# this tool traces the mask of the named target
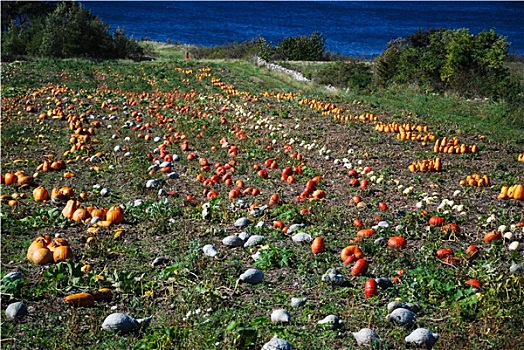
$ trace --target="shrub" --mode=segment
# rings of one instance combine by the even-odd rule
[[[34,7],[41,7],[36,3],[27,3],[8,7],[9,13],[2,13],[2,18],[12,18],[10,23],[2,33],[2,60],[24,56],[33,56],[58,58],[83,57],[107,59],[122,58],[131,58],[136,59],[145,54],[136,41],[126,38],[123,30],[117,30],[113,38],[109,31],[109,26],[103,23],[100,18],[93,16],[89,10],[83,9],[81,5],[75,2],[61,2],[38,15],[34,13]]]
[[[376,59],[375,82],[383,86],[393,83],[417,83],[421,88],[432,91],[451,91],[466,97],[489,97],[497,99],[508,99],[516,102],[523,97],[518,92],[521,88],[521,84],[517,79],[511,78],[504,61],[508,55],[508,41],[491,30],[482,32],[475,36],[470,34],[467,29],[450,30],[440,29],[425,31],[419,31],[406,38],[401,38],[389,43],[387,49]]]
[[[355,60],[349,61],[341,61],[327,64],[317,71],[313,80],[319,84],[330,85],[341,88],[349,88],[364,89],[368,87],[372,80],[372,74],[370,66],[367,62],[359,62]]]

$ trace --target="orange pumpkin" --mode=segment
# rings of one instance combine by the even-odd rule
[[[56,247],[55,248],[52,254],[54,262],[64,261],[68,259],[73,259],[73,253],[69,245],[61,245]]]
[[[49,199],[49,194],[47,190],[42,186],[39,186],[33,190],[33,197],[35,201],[44,201],[48,199]]]
[[[388,241],[388,246],[391,247],[395,247],[402,248],[407,246],[407,242],[406,239],[400,236],[392,236],[394,237],[390,237]]]
[[[321,253],[325,251],[325,243],[323,238],[321,237],[316,237],[313,242],[311,246],[312,253],[315,254]]]
[[[81,306],[93,306],[94,304],[95,299],[93,295],[89,293],[84,292],[82,293],[78,293],[70,295],[65,297],[64,300],[65,303],[76,307]]]
[[[87,219],[89,218],[89,214],[86,209],[82,208],[77,208],[74,212],[71,219],[76,222],[82,222]]]
[[[445,218],[444,217],[436,216],[432,216],[429,220],[429,225],[432,226],[441,226],[444,224],[445,220]]]
[[[365,282],[364,289],[364,290],[366,298],[368,298],[378,294],[377,281],[376,283],[375,279],[369,279]]]
[[[4,175],[4,183],[7,185],[12,185],[17,183],[18,179],[17,175],[16,175],[13,173],[12,173],[9,172]]]
[[[357,232],[357,237],[369,237],[375,234],[377,232],[374,229],[370,228],[368,229],[362,229]]]
[[[122,208],[118,205],[117,205],[108,209],[107,213],[106,214],[106,220],[112,223],[113,224],[117,224],[122,222],[123,221],[124,213]]]
[[[436,255],[439,259],[443,259],[447,257],[452,255],[453,253],[451,249],[449,248],[441,248],[436,251]]]
[[[484,239],[485,243],[489,243],[493,241],[494,240],[498,240],[502,239],[502,234],[498,230],[494,230],[489,232],[484,236]]]
[[[46,246],[46,245],[44,237],[37,237],[31,244],[28,249],[27,254],[26,256],[28,260],[33,262],[33,255],[36,250],[47,247]]]
[[[367,260],[363,258],[356,261],[356,262],[351,269],[351,272],[352,276],[357,276],[363,274],[368,270],[369,264]]]
[[[68,219],[72,219],[73,215],[77,208],[77,205],[75,200],[71,199],[66,203],[66,205],[62,211],[62,215],[66,218]]]
[[[53,261],[53,253],[48,249],[44,247],[45,248],[40,248],[34,251],[32,255],[30,260],[36,264],[39,265],[44,265]]]

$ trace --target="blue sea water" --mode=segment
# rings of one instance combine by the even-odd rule
[[[412,34],[418,29],[444,28],[449,29],[467,28],[473,34],[492,29],[510,42],[510,53],[524,54],[524,2],[518,1],[491,2],[460,1],[326,1],[112,1],[81,1],[82,5],[109,25],[111,30],[124,27],[127,35],[137,39],[148,39],[164,42],[168,41],[206,46],[212,46],[235,42],[241,42],[261,36],[275,45],[285,37],[308,35],[319,31],[326,40],[326,50],[344,55],[367,57],[380,54],[391,40]]]

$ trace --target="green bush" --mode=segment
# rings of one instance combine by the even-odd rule
[[[320,33],[314,32],[308,37],[304,36],[294,37],[289,37],[285,38],[279,43],[275,49],[275,58],[284,60],[305,61],[322,61],[325,48],[325,40]]]
[[[324,85],[332,85],[339,88],[349,88],[364,89],[368,88],[372,81],[372,72],[369,64],[365,62],[359,62],[355,60],[350,61],[342,61],[326,64],[317,71],[313,80],[318,83]]]
[[[496,99],[505,99],[514,102],[522,102],[522,96],[519,92],[522,88],[520,81],[511,77],[508,69],[505,64],[505,60],[508,56],[508,41],[491,30],[482,32],[475,36],[465,29],[451,30],[439,29],[425,31],[419,31],[406,38],[401,38],[389,43],[387,49],[376,59],[375,82],[382,86],[395,83],[406,84],[414,83],[427,90],[441,92],[450,91],[465,97],[488,97]]]
[[[53,7],[46,7],[47,10],[38,15],[34,14],[33,6],[40,7],[37,3],[28,2],[17,6],[10,6],[6,10],[2,9],[2,18],[10,18],[10,22],[2,32],[2,59],[7,60],[27,56],[60,58],[83,57],[105,59],[128,58],[137,59],[144,55],[143,49],[139,47],[137,42],[126,37],[123,29],[118,29],[114,36],[110,34],[108,25],[104,24],[100,18],[93,16],[89,10],[83,9],[81,5],[75,2],[66,2],[58,3]]]

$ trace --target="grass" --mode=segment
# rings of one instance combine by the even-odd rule
[[[148,43],[159,59],[149,62],[98,62],[78,60],[21,62],[2,65],[2,173],[21,171],[34,176],[35,186],[23,187],[1,184],[2,195],[24,194],[15,207],[2,200],[2,275],[18,270],[24,278],[17,281],[1,280],[2,305],[24,300],[30,313],[19,320],[1,319],[2,349],[52,348],[119,349],[258,349],[276,333],[299,349],[352,349],[358,346],[350,333],[369,326],[382,337],[381,349],[408,349],[403,339],[412,331],[385,321],[387,303],[396,299],[418,304],[417,325],[441,334],[435,349],[518,348],[521,340],[523,276],[508,272],[512,262],[523,263],[522,251],[508,251],[509,241],[483,242],[484,234],[504,224],[522,244],[523,202],[496,199],[502,185],[524,182],[522,167],[516,156],[523,151],[521,129],[515,122],[495,125],[492,121],[510,107],[483,101],[466,101],[450,96],[419,95],[412,87],[394,88],[369,95],[353,91],[329,91],[312,83],[300,83],[247,62],[229,60],[199,61],[183,59],[186,47]],[[394,134],[376,133],[373,121],[340,122],[299,101],[306,98],[332,103],[352,114],[373,113],[383,122],[425,124],[437,137],[457,135],[465,143],[479,143],[480,153],[473,155],[440,154],[444,169],[441,173],[410,173],[406,167],[414,160],[434,157],[432,144],[397,140]],[[78,198],[83,191],[82,206],[108,207],[119,204],[124,207],[124,223],[103,228],[70,221],[61,215],[63,204],[32,201],[32,190],[38,184],[50,189],[70,185]],[[26,259],[27,248],[38,235],[64,236],[75,253],[72,260],[38,267]],[[352,220],[359,218],[367,229],[382,219],[392,225],[357,243],[371,266],[365,275],[351,277],[351,265],[345,266],[338,255],[359,232]],[[227,197],[230,190],[222,180],[206,186],[195,180],[200,173],[208,179],[215,174],[215,163],[225,164],[235,159],[229,176],[261,191],[259,195],[242,194],[245,207]],[[40,114],[60,108],[81,119],[83,129],[93,126],[92,150],[70,152],[73,131],[65,118],[38,118]],[[115,334],[100,330],[104,318],[112,312],[123,312],[137,318],[154,316],[150,327],[133,334]],[[61,300],[71,293],[96,290],[104,286],[113,290],[113,300],[75,309]],[[162,172],[148,173],[152,158],[159,155],[158,145],[171,135],[166,153],[181,156],[172,168],[181,176],[169,180]],[[461,226],[461,234],[447,239],[420,214],[423,208]],[[242,231],[267,237],[260,246],[248,248],[223,246],[222,238]],[[370,298],[364,298],[363,286],[368,278],[397,276],[404,269],[400,282]],[[248,216],[250,204],[266,205],[272,193],[279,193],[280,201],[252,219],[253,224],[244,229],[234,227],[235,219]],[[327,193],[325,201],[296,201],[309,179],[322,174],[318,187]],[[325,238],[326,252],[312,255],[309,243],[294,243],[290,237],[298,231]],[[494,185],[484,188],[459,186],[459,179],[476,172],[489,175]],[[264,282],[254,285],[238,282],[239,275],[252,266],[264,271]],[[66,170],[43,172],[35,168],[51,156],[68,161]],[[377,237],[387,238],[400,234],[408,240],[408,247],[398,250],[374,242]],[[315,324],[329,314],[340,316],[346,326],[332,331]],[[349,187],[346,163],[359,170],[358,180],[369,179],[368,188]],[[292,314],[290,324],[273,324],[270,319],[272,309],[285,308]],[[452,248],[459,263],[452,266],[434,256],[440,247]],[[322,281],[322,274],[334,267],[346,278],[341,286]],[[208,190],[216,190],[219,196],[211,201],[211,216],[205,219],[201,214]],[[295,173],[295,184],[281,181],[283,167],[300,167],[303,173]],[[292,233],[272,227],[276,219],[288,226],[302,222],[305,226]],[[215,259],[203,255],[202,246],[213,243],[220,253]],[[478,258],[469,261],[464,254],[470,244],[479,246]],[[439,207],[443,198],[465,206],[464,215],[451,206]],[[307,297],[305,306],[291,308],[291,297]],[[474,277],[483,287],[477,293],[464,282]],[[255,163],[268,170],[268,179],[256,176]],[[110,188],[110,196],[102,197],[94,185]],[[275,170],[263,165],[268,157],[279,163]],[[366,206],[349,204],[354,195],[360,196]],[[159,188],[145,188],[149,179],[159,179]],[[101,152],[99,164],[86,161],[96,152]],[[236,158],[227,154],[231,145],[239,146]],[[130,157],[114,151],[117,145],[127,148]],[[205,157],[212,167],[203,169],[198,160]],[[385,200],[390,209],[380,212],[377,204]],[[179,148],[183,138],[189,142],[189,152]],[[153,266],[154,259],[162,256],[166,262]],[[221,88],[212,78],[219,79],[230,88]],[[64,179],[64,171],[74,172],[74,178]],[[366,175],[361,171],[369,165],[374,171]],[[198,154],[195,160],[186,159],[190,152]],[[239,129],[245,131],[247,138],[237,137]],[[134,127],[124,127],[125,121],[134,121]],[[261,257],[255,262],[251,256],[258,251]],[[220,140],[226,138],[230,144],[223,148]],[[84,273],[80,269],[88,264],[92,269]],[[297,151],[303,160],[290,157]],[[206,70],[211,76],[196,77]],[[293,138],[292,151],[285,147]],[[254,227],[263,220],[267,227]],[[411,194],[402,191],[412,185]]]

